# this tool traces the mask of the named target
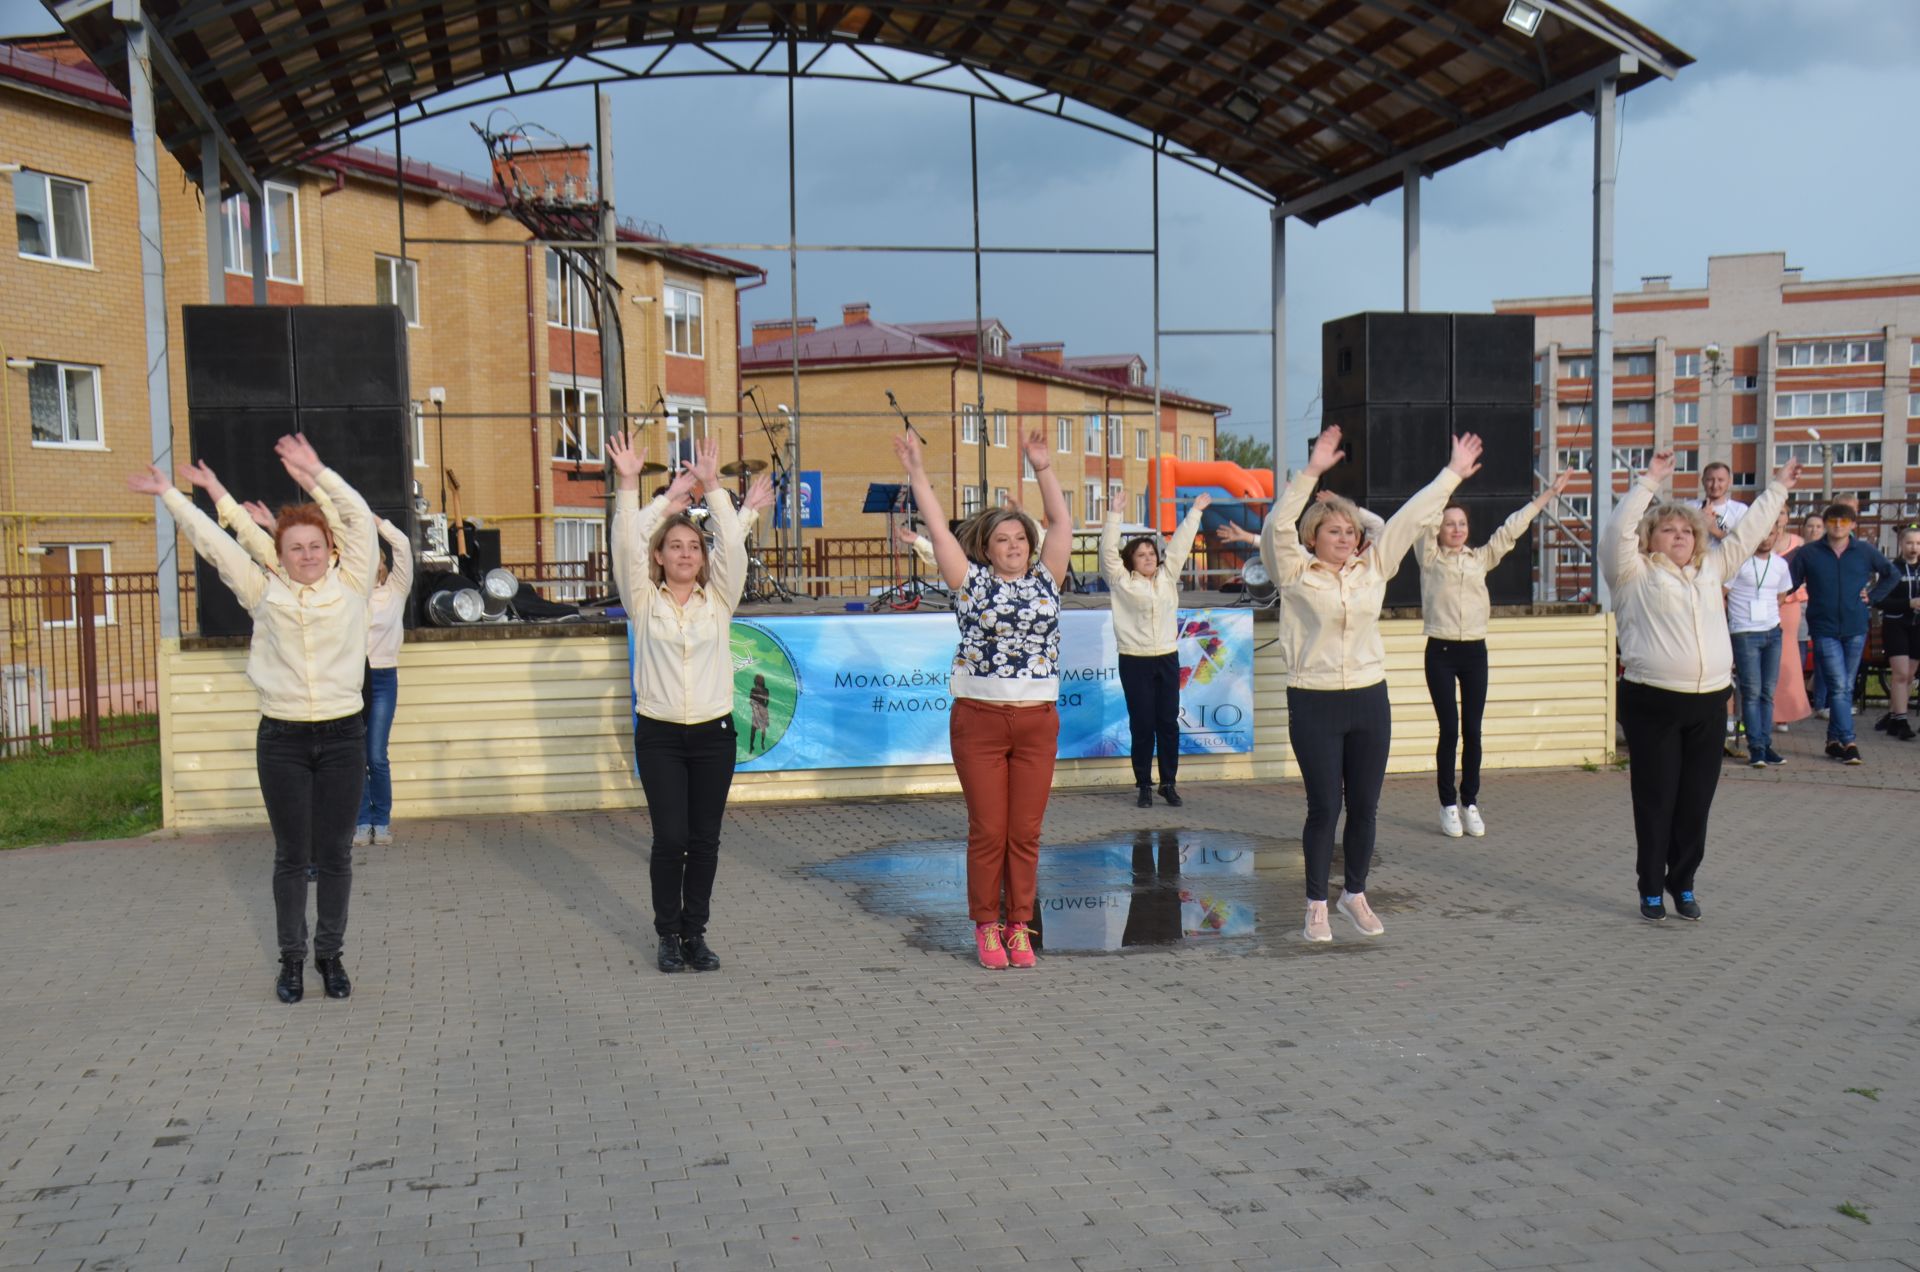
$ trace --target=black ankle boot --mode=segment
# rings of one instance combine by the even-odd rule
[[[683,953],[681,938],[677,935],[661,936],[657,957],[657,966],[662,973],[672,973],[684,970],[686,966],[686,960]]]
[[[316,957],[315,966],[322,979],[326,996],[335,999],[344,999],[350,996],[352,989],[351,983],[339,957],[335,956],[328,958]]]
[[[276,993],[282,1003],[291,1004],[300,1002],[304,995],[304,958],[299,956],[282,958],[279,976],[276,982]]]
[[[721,961],[706,943],[702,935],[681,937],[681,945],[686,965],[696,972],[704,972],[720,969]]]
[[[1169,781],[1158,788],[1162,799],[1168,806],[1179,807],[1183,805],[1183,801],[1177,790],[1176,786]]]
[[[1137,788],[1137,796],[1136,805],[1140,808],[1151,808],[1153,804],[1152,788],[1147,784],[1140,784]]]

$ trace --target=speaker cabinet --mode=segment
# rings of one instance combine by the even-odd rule
[[[405,318],[396,306],[301,306],[293,308],[293,343],[298,401],[302,407],[405,407],[408,394]]]
[[[1451,401],[1457,404],[1498,404],[1531,406],[1533,398],[1534,320],[1531,314],[1451,314]]]
[[[1327,410],[1322,418],[1325,426],[1340,425],[1346,457],[1323,477],[1323,486],[1371,508],[1381,501],[1402,501],[1432,481],[1451,456],[1450,409],[1444,404],[1389,405],[1379,404]]]
[[[1513,549],[1487,575],[1489,599],[1494,606],[1527,604],[1531,602],[1535,523],[1520,538]],[[1483,546],[1505,519],[1527,502],[1528,497],[1467,496],[1454,499],[1466,510],[1469,520],[1469,546]],[[1415,553],[1410,550],[1388,587],[1384,605],[1390,608],[1412,608],[1421,606],[1420,571]],[[1390,518],[1405,502],[1394,499],[1369,508],[1378,515]]]
[[[411,449],[408,437],[408,411],[405,405],[362,409],[310,408],[303,405],[297,414],[300,427],[329,466],[376,508],[408,505],[411,497]]]
[[[182,311],[187,397],[190,416],[204,409],[291,408],[297,401],[294,371],[292,310],[283,306],[184,306]]]
[[[1451,434],[1477,433],[1485,444],[1481,470],[1464,485],[1462,491],[1477,496],[1515,496],[1523,503],[1535,493],[1532,411],[1531,405],[1454,405],[1451,409]]]
[[[1381,403],[1447,403],[1451,396],[1449,371],[1451,316],[1444,313],[1405,313],[1369,312],[1331,321],[1323,326],[1323,404],[1330,409]]]

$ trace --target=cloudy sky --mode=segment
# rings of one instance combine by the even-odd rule
[[[1920,271],[1920,165],[1909,163],[1912,69],[1920,59],[1920,25],[1910,4],[1868,0],[1626,0],[1621,7],[1699,59],[1678,77],[1622,98],[1615,286],[1633,288],[1642,274],[1673,274],[1675,286],[1704,285],[1709,254],[1781,250],[1812,279]],[[797,86],[799,238],[802,242],[969,243],[968,105],[954,95],[805,80]],[[619,207],[682,240],[775,242],[787,236],[785,83],[733,76],[613,87]],[[1581,292],[1590,286],[1591,125],[1580,116],[1442,173],[1425,186],[1423,304],[1428,309],[1485,310],[1495,298]],[[983,240],[989,244],[1143,246],[1150,244],[1150,162],[1144,150],[1074,125],[985,104],[978,111]],[[1161,179],[1163,314],[1166,327],[1265,325],[1267,298],[1267,206],[1213,179],[1166,162]],[[1355,310],[1399,307],[1400,203],[1395,195],[1314,228],[1289,228],[1288,416],[1296,449],[1315,415],[1321,322]],[[1152,351],[1151,270],[1144,257],[987,258],[983,304],[1021,340],[1065,340],[1070,352]],[[963,256],[811,254],[801,257],[799,311],[833,323],[844,301],[869,300],[877,317],[910,322],[972,315],[972,260]],[[1266,342],[1262,338],[1164,340],[1164,382],[1233,408],[1227,427],[1265,436],[1270,428]],[[479,173],[485,153],[463,116],[407,128],[408,155]],[[589,91],[578,87],[509,103],[512,114],[583,142],[593,137]],[[771,269],[770,285],[745,295],[744,321],[784,317],[789,307],[784,254],[734,253]],[[52,23],[32,0],[0,0],[0,33],[43,31]]]

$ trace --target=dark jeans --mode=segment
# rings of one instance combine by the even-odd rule
[[[358,826],[386,827],[391,821],[392,793],[388,746],[397,700],[397,668],[368,668],[365,681],[366,725],[365,753],[367,773],[364,793],[357,819]]]
[[[278,944],[283,958],[305,958],[308,938],[306,911],[309,864],[317,866],[317,923],[312,950],[318,958],[338,957],[343,949],[351,887],[351,840],[366,774],[364,722],[360,714],[319,722],[292,722],[263,717],[257,729],[256,756],[259,782],[275,841],[273,884]]]
[[[1425,650],[1425,677],[1440,729],[1435,764],[1440,805],[1477,805],[1482,755],[1482,722],[1489,683],[1486,641],[1446,641],[1429,637]],[[1455,747],[1460,749],[1461,782],[1457,792],[1454,782]],[[1460,697],[1457,709],[1455,701],[1455,680]]]
[[[1326,901],[1335,827],[1344,801],[1346,821],[1342,844],[1345,869],[1344,888],[1349,893],[1364,893],[1374,845],[1377,806],[1388,758],[1391,724],[1387,685],[1383,682],[1353,691],[1288,689],[1289,739],[1307,789],[1308,814],[1303,831],[1307,899]]]
[[[736,735],[730,715],[691,725],[680,725],[636,715],[634,733],[635,754],[653,831],[650,868],[655,930],[660,935],[702,936],[706,930],[717,867],[721,828],[736,761]]]
[[[1852,710],[1855,681],[1867,638],[1862,634],[1848,637],[1813,637],[1813,647],[1818,675],[1825,688],[1829,713],[1826,737],[1829,742],[1850,743],[1856,741]]]
[[[1638,888],[1643,899],[1692,890],[1704,853],[1709,813],[1722,767],[1726,701],[1725,690],[1700,694],[1678,693],[1623,680],[1618,683],[1618,713],[1630,755],[1630,782],[1637,847]]]
[[[1173,784],[1176,780],[1179,755],[1179,670],[1177,653],[1150,656],[1118,655],[1119,676],[1125,697],[1131,731],[1131,759],[1136,785],[1151,785],[1152,759],[1157,745],[1161,784]]]
[[[1731,632],[1736,682],[1747,736],[1750,757],[1761,758],[1770,745],[1774,724],[1774,696],[1781,664],[1782,629],[1777,626],[1767,632]]]

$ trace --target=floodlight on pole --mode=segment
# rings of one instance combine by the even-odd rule
[[[1529,38],[1533,38],[1537,32],[1545,11],[1541,5],[1527,0],[1511,0],[1506,10],[1503,21],[1506,26]]]

